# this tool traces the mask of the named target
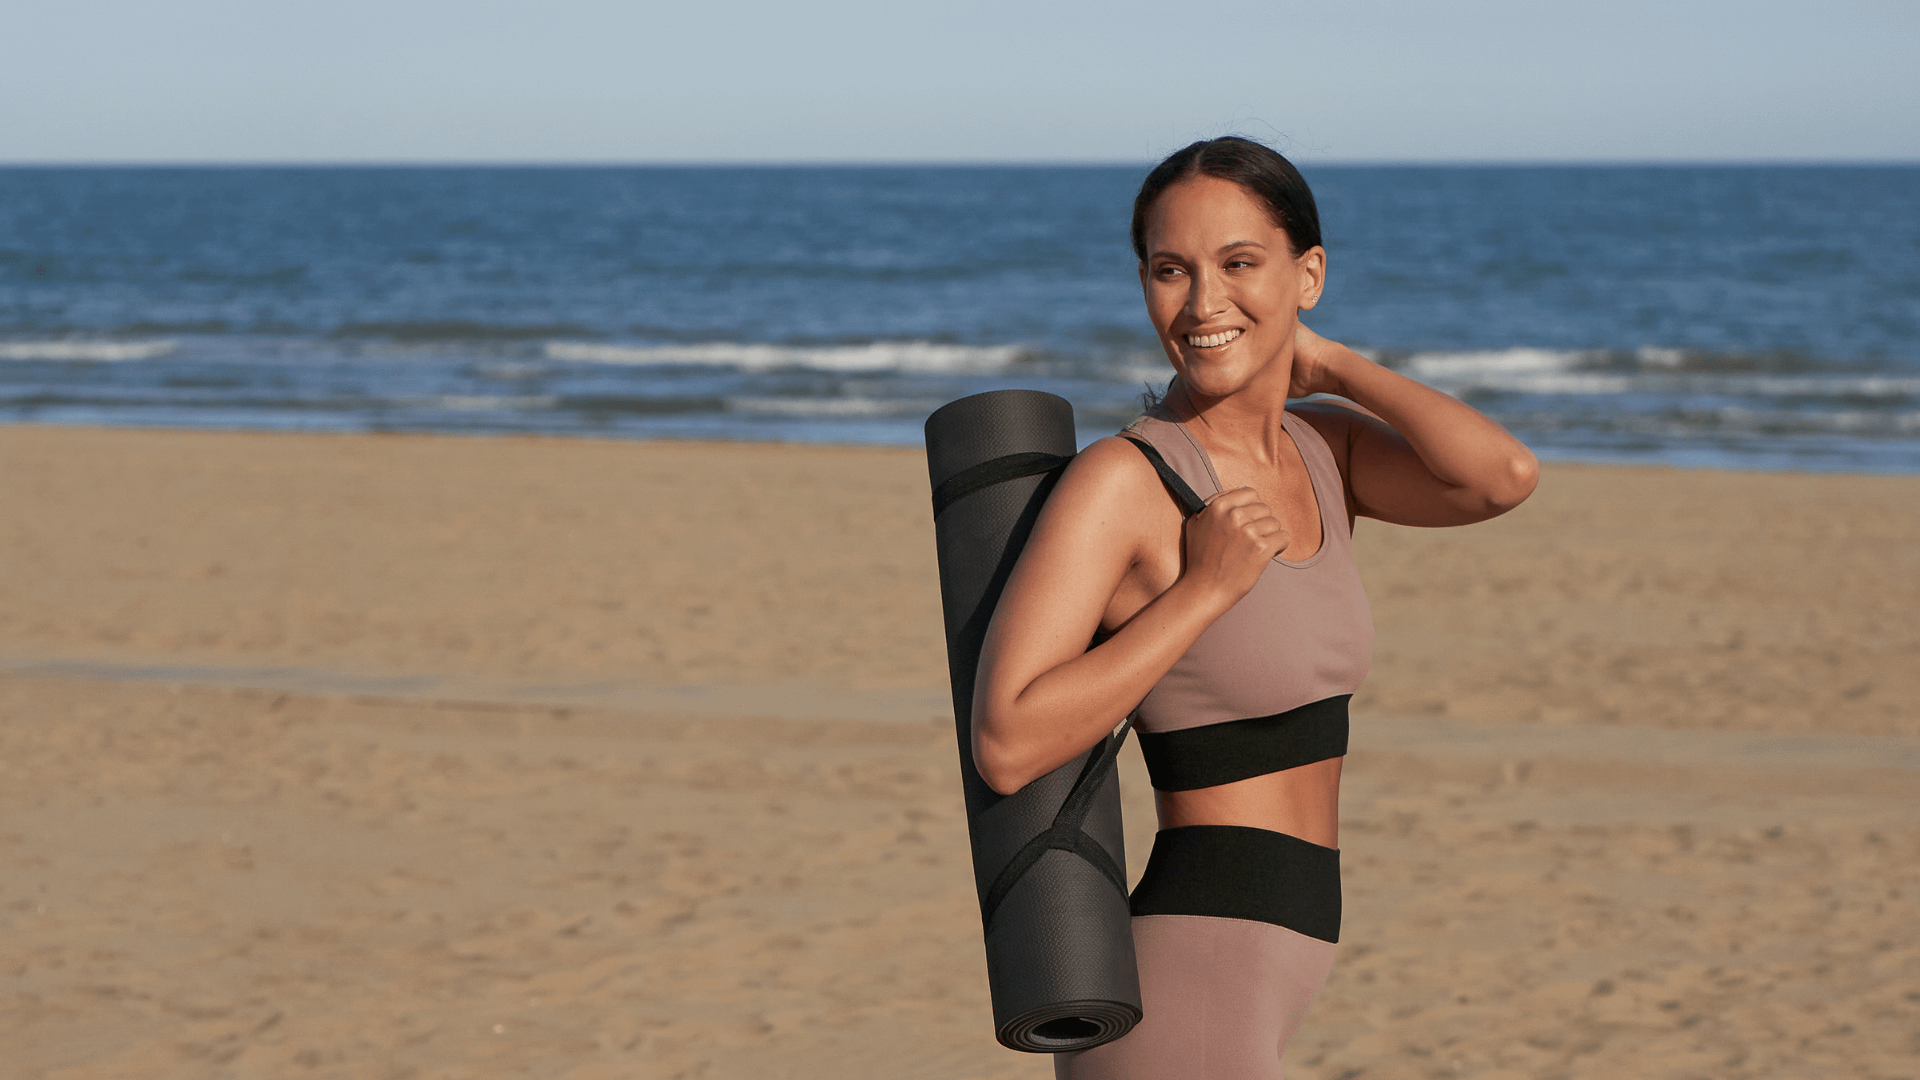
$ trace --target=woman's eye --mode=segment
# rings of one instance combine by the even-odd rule
[[[1180,275],[1182,272],[1180,268],[1176,266],[1162,266],[1156,271],[1156,275],[1160,278],[1167,279]]]

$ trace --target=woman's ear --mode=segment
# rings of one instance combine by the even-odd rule
[[[1296,258],[1296,265],[1301,272],[1300,285],[1300,294],[1297,305],[1300,310],[1309,310],[1315,306],[1324,290],[1326,277],[1326,253],[1323,247],[1315,246]]]

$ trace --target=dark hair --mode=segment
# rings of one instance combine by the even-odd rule
[[[1275,224],[1286,232],[1294,255],[1321,244],[1320,221],[1312,193],[1298,171],[1283,155],[1256,141],[1235,135],[1192,143],[1167,157],[1147,175],[1134,202],[1130,236],[1136,256],[1144,263],[1146,255],[1145,219],[1150,208],[1169,187],[1193,176],[1204,175],[1234,182],[1264,203]]]

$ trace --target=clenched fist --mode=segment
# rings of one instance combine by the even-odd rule
[[[1233,605],[1253,587],[1271,559],[1290,544],[1290,533],[1253,488],[1241,487],[1216,494],[1204,509],[1187,520],[1185,527],[1186,574],[1215,598],[1223,610]]]

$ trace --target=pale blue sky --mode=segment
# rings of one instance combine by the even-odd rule
[[[0,0],[0,162],[227,162],[1144,161],[1196,138],[1233,131],[1259,136],[1306,161],[1920,160],[1920,0],[1683,0],[1406,2],[1402,0],[971,1],[930,7],[889,0],[719,0],[681,5],[583,0],[335,0],[298,4],[252,0]]]

